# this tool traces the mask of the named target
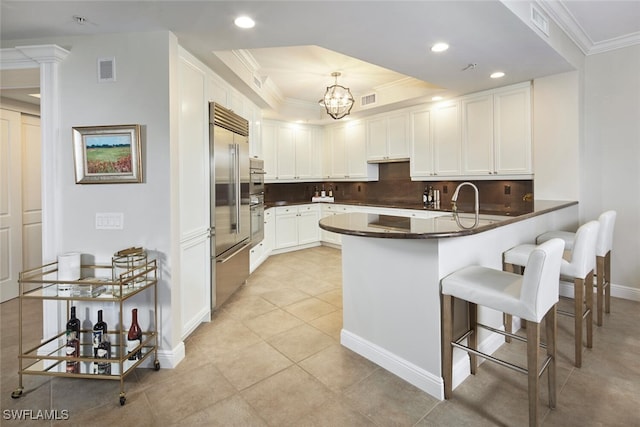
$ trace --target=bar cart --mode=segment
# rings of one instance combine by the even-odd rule
[[[157,272],[157,260],[147,260],[145,255],[144,262],[116,270],[116,257],[113,265],[81,265],[82,277],[77,281],[58,280],[58,261],[19,273],[19,386],[11,394],[12,398],[20,398],[23,392],[23,375],[42,375],[63,377],[120,381],[119,401],[122,406],[126,401],[124,381],[127,376],[153,355],[153,366],[156,371],[160,369],[157,353],[158,349]],[[68,357],[66,351],[65,329],[52,336],[44,337],[41,343],[32,348],[23,349],[23,302],[28,299],[49,300],[57,301],[65,305],[68,319],[73,302],[85,302],[91,305],[106,303],[119,307],[119,323],[117,328],[108,330],[107,334],[111,347],[111,356],[107,359],[94,358],[93,343],[85,338],[92,336],[92,330],[80,329],[80,336],[86,339],[80,341],[79,357]],[[153,292],[153,313],[148,330],[144,331],[139,345],[134,348],[127,348],[127,329],[123,320],[124,306],[127,299],[144,292]],[[96,373],[93,368],[97,363],[108,364],[109,370]],[[81,367],[75,372],[67,372],[67,362],[76,362]],[[40,287],[31,289],[33,283]]]

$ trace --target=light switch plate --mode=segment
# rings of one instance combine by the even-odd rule
[[[95,222],[95,228],[103,230],[122,230],[124,221],[124,213],[96,213]]]

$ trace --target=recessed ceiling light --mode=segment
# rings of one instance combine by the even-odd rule
[[[439,101],[443,99],[443,97],[441,96],[434,96],[430,99],[432,99],[432,101]]]
[[[247,16],[239,16],[241,17],[237,17],[234,21],[235,25],[241,28],[246,29],[253,28],[255,25],[255,21],[249,17]]]
[[[500,71],[499,71],[491,74],[490,77],[494,79],[501,78],[505,76],[505,73]]]
[[[448,43],[440,42],[435,44],[431,47],[431,51],[434,52],[441,52],[446,51],[449,47]]]

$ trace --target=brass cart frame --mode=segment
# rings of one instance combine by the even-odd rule
[[[154,356],[154,369],[159,371],[160,365],[157,355],[158,346],[157,273],[157,260],[152,260],[125,271],[112,280],[95,277],[100,270],[110,270],[109,277],[113,277],[111,265],[81,265],[82,272],[92,272],[89,276],[76,281],[57,280],[58,263],[55,262],[19,273],[19,386],[12,394],[12,398],[20,398],[23,392],[23,375],[42,375],[75,378],[110,380],[120,381],[120,404],[125,405],[124,379],[152,355]],[[100,302],[119,303],[119,327],[108,331],[111,343],[111,356],[108,360],[111,365],[111,373],[107,375],[91,373],[90,367],[99,362],[104,363],[106,359],[101,359],[85,356],[92,353],[87,350],[93,343],[80,340],[80,357],[70,357],[65,354],[65,331],[43,338],[42,342],[33,348],[23,349],[23,302],[29,299],[66,301],[67,319],[73,301]],[[133,296],[153,290],[153,324],[143,335],[140,345],[128,352],[126,340],[123,335],[127,333],[123,317],[124,302]],[[80,373],[66,373],[66,361],[78,361],[82,367]],[[141,351],[140,359],[129,360],[129,355]],[[74,289],[68,293],[60,293],[60,285]],[[37,289],[25,290],[27,284],[41,285]],[[81,329],[81,337],[92,334],[91,330]],[[102,291],[101,296],[96,296],[97,291]]]

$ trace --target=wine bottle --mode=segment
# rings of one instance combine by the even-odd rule
[[[428,207],[429,202],[428,199],[428,194],[429,192],[428,187],[425,187],[425,189],[423,193],[423,205],[424,207]]]
[[[141,349],[134,353],[133,350],[141,344],[142,338],[142,332],[137,319],[137,309],[132,309],[132,322],[129,330],[127,336],[127,351],[129,356],[128,359],[133,360],[139,359],[142,357],[142,353]]]
[[[66,325],[66,343],[65,352],[67,357],[79,357],[80,353],[80,320],[76,318],[76,310],[75,306],[72,306],[70,312],[70,318]],[[67,360],[66,363],[66,372],[71,373],[80,373],[80,361]]]
[[[93,358],[99,358],[98,352],[100,344],[104,341],[108,339],[107,332],[108,328],[106,322],[103,321],[103,311],[98,309],[98,321],[93,327],[92,343],[93,343]],[[94,362],[94,373],[98,373],[99,369],[98,362]]]
[[[110,359],[111,346],[109,340],[105,339],[99,343],[98,348],[96,352],[96,357],[99,359]],[[111,375],[111,363],[107,361],[100,361],[96,363],[97,369],[97,374],[106,375]]]

